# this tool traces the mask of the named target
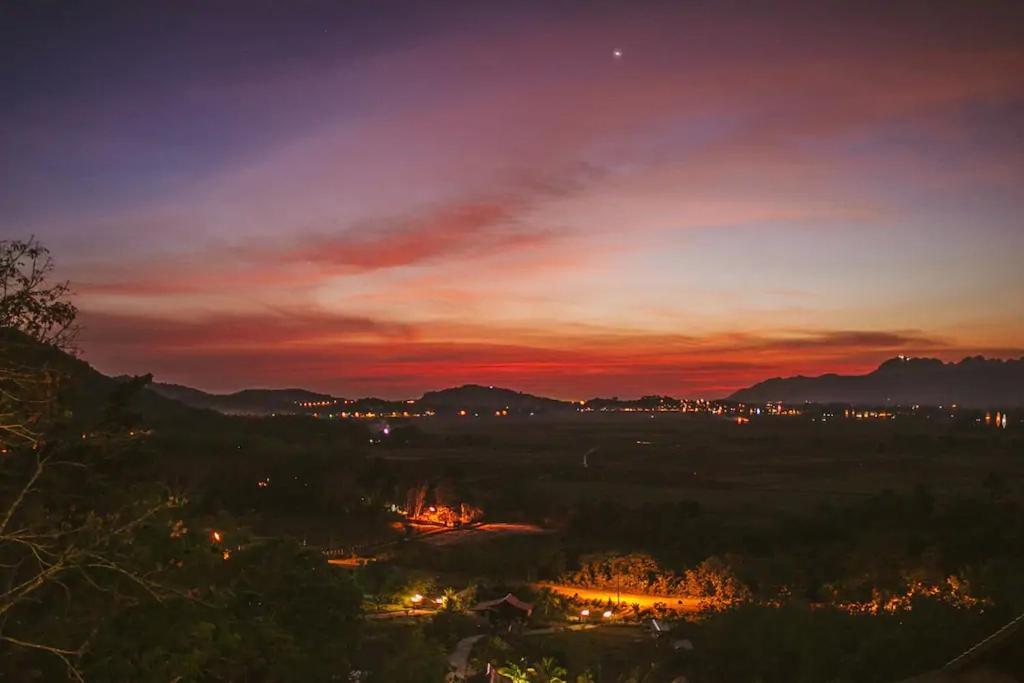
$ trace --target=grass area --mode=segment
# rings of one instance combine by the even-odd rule
[[[873,495],[884,489],[907,491],[924,484],[936,492],[967,493],[979,491],[989,473],[1015,481],[1024,481],[1024,458],[1010,457],[1021,453],[1021,442],[994,432],[898,421],[839,421],[823,424],[800,418],[773,418],[741,426],[718,418],[673,414],[589,414],[547,418],[420,421],[416,426],[432,434],[474,436],[473,446],[442,449],[412,449],[402,454],[415,456],[421,468],[428,462],[456,469],[480,491],[497,491],[508,486],[550,501],[544,508],[586,500],[605,499],[634,504],[690,499],[716,511],[735,512],[812,507],[823,501]],[[587,468],[582,465],[583,454],[589,452]]]

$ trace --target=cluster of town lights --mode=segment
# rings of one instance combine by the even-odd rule
[[[993,424],[992,414],[987,412],[985,415],[985,424],[988,425],[994,424],[995,427],[1004,429],[1007,427],[1008,419],[1006,413],[996,412]]]

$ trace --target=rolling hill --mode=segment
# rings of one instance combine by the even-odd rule
[[[493,412],[499,410],[507,410],[511,413],[537,413],[575,410],[573,404],[568,402],[533,395],[497,387],[468,384],[463,386],[428,392],[415,402],[416,407],[422,410],[431,410],[437,413],[455,413],[460,410]]]
[[[519,392],[508,389],[469,384],[425,393],[421,398],[408,401],[379,399],[370,397],[350,400],[300,389],[250,389],[228,394],[215,394],[176,384],[154,383],[149,386],[151,392],[194,408],[214,410],[221,413],[239,415],[258,415],[325,412],[397,412],[405,410],[412,412],[432,412],[443,415],[454,415],[460,411],[488,413],[506,409],[510,414],[542,413],[574,410],[573,404],[566,402]]]
[[[153,382],[149,387],[152,392],[195,408],[208,409],[226,414],[241,415],[266,415],[274,413],[299,413],[310,412],[300,404],[326,403],[330,405],[338,403],[342,400],[332,396],[299,389],[249,389],[227,394],[213,394],[182,385]]]
[[[105,410],[108,400],[129,378],[113,378],[99,372],[86,362],[57,348],[36,342],[19,331],[8,328],[0,328],[0,353],[6,362],[12,362],[27,368],[48,370],[61,378],[62,394],[76,419],[93,419]],[[192,407],[150,391],[142,391],[132,398],[131,408],[150,421],[162,421],[197,417],[201,414]]]

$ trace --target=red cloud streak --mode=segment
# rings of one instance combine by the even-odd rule
[[[357,318],[325,317],[310,313],[243,317],[185,323],[156,319],[86,315],[87,331],[83,341],[87,357],[101,368],[155,373],[157,378],[217,390],[232,390],[250,386],[301,386],[347,396],[376,395],[405,398],[432,389],[464,383],[495,384],[565,398],[581,398],[594,395],[636,395],[655,392],[684,396],[719,396],[771,376],[865,371],[896,353],[930,354],[952,359],[965,352],[912,332],[854,331],[788,333],[784,336],[761,337],[749,334],[728,334],[700,337],[661,335],[614,336],[578,334],[570,338],[534,335],[518,342],[514,334],[504,343],[483,340],[437,341],[453,334],[443,326],[410,326]],[[475,331],[492,339],[503,336],[498,332]],[[1020,350],[992,350],[1018,356]],[[460,330],[464,337],[474,336],[474,331]]]

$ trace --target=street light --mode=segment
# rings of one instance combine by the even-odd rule
[[[417,593],[411,597],[411,602],[415,604],[419,604],[423,599],[422,595]]]
[[[603,612],[603,618],[611,618],[613,614],[611,610],[607,610]]]

